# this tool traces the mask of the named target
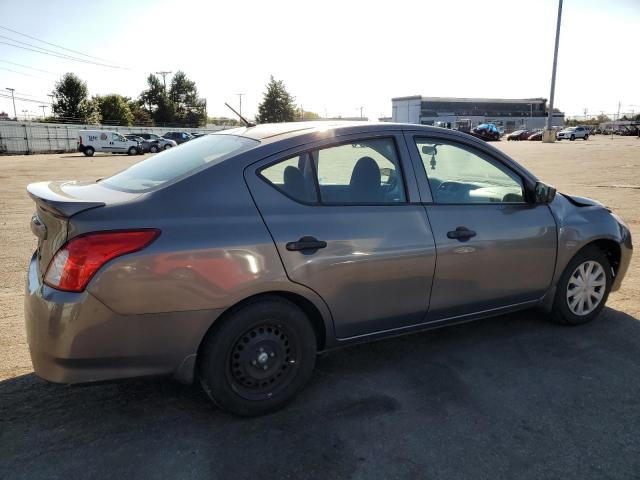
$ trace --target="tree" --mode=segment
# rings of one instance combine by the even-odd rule
[[[306,120],[317,120],[322,119],[320,115],[314,112],[308,111],[304,111],[301,107],[297,109],[296,108],[296,112],[295,116],[297,119]]]
[[[227,117],[210,117],[207,119],[207,123],[210,124],[221,126],[236,126],[240,125],[240,121],[236,119]]]
[[[89,103],[87,84],[73,73],[66,73],[56,84],[53,92],[54,100],[52,108],[53,112],[56,117],[61,117],[64,121],[88,123],[93,112]]]
[[[138,126],[154,126],[154,122],[150,112],[146,109],[144,105],[139,98],[138,100],[128,100],[128,105],[133,117],[133,125]]]
[[[188,79],[186,75],[183,71],[178,71],[173,77],[170,86],[168,97],[175,106],[175,120],[179,123],[188,126],[196,127],[206,124],[207,117],[206,112],[206,100],[198,98],[198,93],[196,85],[194,81]]]
[[[111,94],[101,97],[97,97],[99,110],[102,124],[131,126],[133,122],[133,116],[128,103],[128,99],[118,94]]]
[[[288,93],[282,80],[277,81],[271,75],[263,101],[258,108],[258,115],[256,119],[258,123],[273,123],[293,121],[295,119],[296,107],[294,102],[295,98]]]
[[[159,79],[155,75],[151,74],[147,77],[148,88],[140,94],[139,101],[142,103],[156,125],[173,124],[175,121],[175,106],[168,95]]]

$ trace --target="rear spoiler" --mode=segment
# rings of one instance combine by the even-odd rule
[[[61,182],[39,182],[27,185],[27,192],[37,205],[44,209],[49,211],[56,215],[66,217],[70,217],[82,211],[106,205],[105,202],[79,199],[71,196],[60,189]]]

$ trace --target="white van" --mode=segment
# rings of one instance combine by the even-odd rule
[[[117,132],[101,130],[79,130],[78,150],[87,156],[91,156],[96,152],[125,153],[129,155],[141,154],[144,153],[142,145],[136,141],[128,139]]]

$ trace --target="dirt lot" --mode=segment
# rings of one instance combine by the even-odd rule
[[[640,321],[640,256],[635,256],[622,289],[610,297],[608,308],[596,323],[577,329],[557,327],[533,311],[342,350],[321,356],[313,383],[288,410],[258,420],[240,421],[214,411],[196,390],[161,380],[144,380],[85,388],[50,386],[32,376],[23,325],[23,291],[27,262],[36,243],[28,228],[32,205],[23,188],[30,182],[54,179],[96,179],[124,168],[141,157],[66,154],[0,157],[0,455],[0,478],[109,478],[113,477],[270,478],[640,478]],[[536,142],[502,142],[495,144],[560,191],[599,199],[626,219],[636,239],[640,238],[640,140],[632,137],[595,137],[589,140],[546,145]]]

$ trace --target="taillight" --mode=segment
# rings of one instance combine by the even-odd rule
[[[56,289],[73,292],[79,292],[83,290],[96,272],[107,262],[117,257],[141,250],[153,242],[161,232],[156,229],[146,229],[142,230],[129,230],[89,233],[75,237],[60,248],[51,261],[47,269],[44,279],[46,284]]]
[[[83,143],[83,141],[82,136],[79,136],[79,144],[82,145]]]

